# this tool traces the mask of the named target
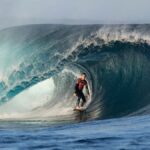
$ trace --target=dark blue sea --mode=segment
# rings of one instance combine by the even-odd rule
[[[8,28],[0,31],[0,149],[42,149],[63,150],[70,149],[121,150],[150,150],[150,53],[150,25],[83,25],[72,25],[40,24],[38,25],[27,25]],[[85,88],[83,91],[87,101],[85,111],[73,111],[76,103],[77,97],[73,96],[75,83],[77,79],[83,71],[87,75],[86,79],[90,90],[90,97],[88,97]]]
[[[98,149],[107,150],[136,150],[140,149],[144,150],[148,150],[150,146],[150,129],[149,131],[150,123],[150,116],[142,116],[136,117],[123,118],[103,120],[91,121],[79,123],[63,125],[51,125],[47,122],[24,122],[20,123],[16,122],[1,122],[0,127],[0,148],[3,149],[48,149],[57,150],[76,149],[78,150],[83,149],[87,149],[92,150],[90,149],[100,150]]]

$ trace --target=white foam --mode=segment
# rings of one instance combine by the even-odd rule
[[[41,82],[27,89],[16,96],[10,101],[0,106],[0,118],[10,117],[18,117],[24,115],[22,114],[27,114],[29,112],[33,109],[35,108],[43,105],[49,101],[51,101],[50,100],[52,96],[53,91],[54,93],[54,84],[53,79],[48,79],[46,80]]]

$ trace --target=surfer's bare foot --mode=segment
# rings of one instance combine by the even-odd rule
[[[77,106],[76,105],[76,109],[79,109],[81,107]]]

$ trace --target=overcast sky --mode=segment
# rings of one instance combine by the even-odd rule
[[[111,23],[111,24],[118,23],[150,23],[150,0],[0,0],[0,29],[11,26],[26,24],[56,23],[71,24],[92,24],[92,23],[96,24]]]

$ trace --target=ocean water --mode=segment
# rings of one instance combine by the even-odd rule
[[[0,136],[0,148],[3,149],[109,149],[121,149],[149,149],[150,103],[150,25],[47,25],[30,25],[8,28],[0,31]],[[90,91],[90,96],[87,100],[87,106],[86,111],[80,112],[73,111],[77,98],[73,96],[75,83],[81,72],[87,73],[87,80]]]
[[[149,131],[150,123],[150,118],[149,114],[144,116],[132,117],[113,119],[102,120],[83,122],[71,124],[66,124],[52,125],[48,122],[39,122],[41,121],[35,122],[1,122],[0,127],[0,136],[1,134],[0,143],[0,148],[13,149],[51,149],[55,150],[76,149],[89,149],[89,150],[93,149],[100,150],[98,149],[109,150],[137,150],[139,149],[148,150],[150,146],[150,129]]]

